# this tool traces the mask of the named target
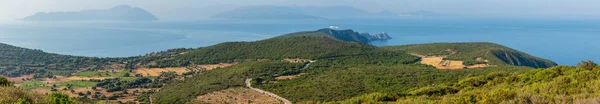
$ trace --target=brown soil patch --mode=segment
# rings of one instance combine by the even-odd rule
[[[32,77],[32,75],[23,75],[19,77],[6,77],[8,80],[13,82],[18,83],[24,82],[23,78],[24,79],[31,79]]]
[[[478,57],[477,56],[476,61],[485,62],[489,62],[489,60],[485,60],[481,57]]]
[[[212,64],[198,65],[200,67],[206,70],[212,70],[218,68],[223,68],[231,66],[236,64],[238,63],[220,63],[218,64]]]
[[[281,80],[292,79],[300,76],[305,74],[307,73],[302,73],[295,75],[283,76],[279,76],[274,79],[278,80]]]
[[[472,68],[481,68],[490,66],[487,64],[474,64],[476,65],[467,66],[467,68],[471,69]]]
[[[213,104],[278,104],[282,103],[278,100],[274,98],[269,96],[250,89],[248,88],[244,88],[240,87],[238,88],[232,88],[219,91],[212,92],[204,95],[199,96],[194,100],[197,102],[199,101],[208,103]]]
[[[172,68],[143,68],[135,69],[133,72],[134,76],[136,74],[140,74],[144,76],[158,76],[162,73],[160,72],[174,72],[180,75],[183,73],[188,72],[187,68],[185,67],[174,67]]]

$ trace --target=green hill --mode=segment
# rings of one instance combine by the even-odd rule
[[[331,104],[362,103],[405,103],[409,104],[420,103],[441,104],[448,103],[471,104],[499,104],[506,103],[529,104],[586,104],[597,103],[600,96],[600,89],[597,85],[600,81],[598,80],[600,69],[596,64],[590,61],[584,62],[577,66],[559,66],[543,69],[537,69],[528,71],[524,73],[516,73],[494,72],[484,75],[480,75],[462,78],[460,81],[448,84],[432,85],[426,87],[416,88],[406,93],[395,94],[385,93],[375,93],[367,94],[338,102],[331,102]]]
[[[334,57],[358,55],[372,52],[385,51],[374,46],[356,43],[353,43],[335,40],[330,38],[316,37],[293,37],[289,38],[275,38],[257,41],[255,42],[228,42],[219,44],[212,46],[200,48],[176,57],[177,60],[189,60],[194,63],[211,64],[222,62],[230,62],[251,59],[278,59],[291,58],[314,59],[330,58]]]
[[[278,38],[302,37],[306,36],[317,37],[328,37],[334,39],[346,41],[351,42],[356,42],[360,43],[367,44],[372,41],[379,40],[387,40],[392,38],[385,33],[384,33],[372,35],[367,33],[362,33],[356,32],[353,30],[336,30],[327,28],[325,29],[320,29],[315,31],[311,31],[299,32],[287,34],[277,37]]]
[[[459,60],[463,61],[467,65],[480,64],[485,63],[493,65],[506,65],[527,66],[537,68],[545,68],[550,67],[558,65],[552,61],[545,59],[536,57],[498,44],[481,42],[472,42],[470,43],[444,43],[422,44],[411,45],[395,46],[387,46],[382,48],[394,51],[399,51],[406,52],[414,54],[430,56],[447,56],[446,58],[450,60]],[[488,62],[484,61],[487,60]]]
[[[18,76],[23,74],[36,73],[45,73],[49,71],[52,71],[56,73],[62,73],[60,72],[68,73],[79,68],[83,68],[92,67],[106,62],[108,61],[101,58],[91,57],[84,57],[64,55],[42,52],[44,51],[17,47],[6,44],[0,43],[0,74],[11,76]]]
[[[23,48],[1,43],[0,44],[0,74],[5,76],[14,77],[22,75],[34,74],[34,77],[52,77],[55,75],[67,76],[79,70],[90,70],[113,69],[124,69],[122,68],[132,69],[138,67],[155,67],[178,66],[186,66],[185,62],[168,60],[182,52],[189,51],[193,49],[171,49],[166,51],[154,52],[144,56],[138,56],[119,58],[109,58],[89,57],[65,55],[50,53],[45,52],[41,50]],[[150,62],[161,61],[162,63],[155,65],[148,65]],[[115,67],[115,65],[119,65],[122,64],[122,67]]]
[[[315,63],[314,67],[321,67],[325,69],[329,67],[339,67],[369,65],[387,65],[408,64],[416,62],[418,58],[405,53],[387,51],[371,45],[343,41],[322,37],[292,37],[288,38],[275,38],[252,42],[230,42],[202,48],[191,51],[175,58],[179,60],[189,60],[194,63],[242,62],[240,64],[225,68],[212,70],[189,79],[166,86],[161,91],[156,94],[157,103],[184,103],[199,95],[228,88],[244,86],[243,80],[247,78],[259,78],[265,81],[269,81],[278,76],[291,75],[302,73],[309,73],[311,69],[299,69],[306,63],[292,63],[280,61],[285,58],[299,58],[304,59],[319,60],[319,62]],[[266,61],[252,61],[257,59],[269,59]],[[228,73],[226,74],[218,74],[220,73]]]

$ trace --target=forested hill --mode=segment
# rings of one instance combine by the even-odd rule
[[[0,73],[4,75],[12,76],[16,76],[25,73],[41,73],[46,72],[46,69],[57,70],[73,70],[79,68],[86,67],[90,67],[90,65],[95,65],[106,62],[100,58],[90,57],[84,57],[64,55],[42,52],[44,51],[17,47],[6,44],[0,43]]]
[[[300,37],[304,36],[323,37],[328,37],[334,39],[346,41],[351,42],[355,42],[367,44],[372,41],[381,40],[387,40],[392,38],[385,33],[382,33],[373,35],[366,33],[362,33],[356,32],[353,30],[347,29],[349,30],[337,30],[326,28],[324,29],[320,29],[315,31],[311,31],[299,32],[287,34],[277,37],[278,38]]]
[[[414,54],[429,56],[446,56],[447,59],[452,60],[459,60],[464,61],[466,65],[481,64],[506,65],[527,66],[537,68],[545,68],[554,66],[558,65],[556,63],[550,60],[545,59],[533,56],[523,52],[504,46],[498,44],[483,42],[470,42],[468,43],[444,43],[422,44],[411,45],[397,46],[388,46],[383,48],[390,50],[397,51],[403,51]]]
[[[254,59],[276,59],[291,58],[314,59],[329,58],[343,56],[348,56],[383,51],[377,47],[369,45],[342,41],[329,38],[319,37],[292,37],[290,38],[274,38],[252,42],[228,42],[215,45],[214,46],[204,47],[176,57],[179,60],[189,60],[195,63],[204,63],[206,64],[224,62],[232,62],[237,60]]]
[[[166,64],[149,65],[149,63],[156,61],[163,61],[177,55],[180,53],[192,50],[183,48],[174,49],[170,49],[166,51],[157,52],[153,52],[143,56],[121,57],[109,58],[89,57],[79,56],[63,55],[45,52],[41,50],[23,48],[1,43],[0,44],[0,75],[12,77],[32,74],[36,77],[52,77],[55,75],[60,75],[67,76],[76,71],[91,70],[114,69],[131,69],[139,67],[154,67],[177,66],[182,66],[186,63],[177,61],[169,62]]]

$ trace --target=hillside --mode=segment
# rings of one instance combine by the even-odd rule
[[[391,39],[391,37],[385,33],[377,34],[373,35],[366,33],[362,33],[356,32],[353,30],[337,30],[326,28],[325,29],[321,29],[314,31],[297,32],[283,35],[276,38],[280,38],[299,37],[307,36],[316,37],[328,37],[334,39],[346,41],[351,42],[356,42],[366,44],[370,43],[371,41],[382,40],[387,40]]]
[[[8,76],[19,76],[22,74],[39,73],[45,73],[51,70],[57,74],[62,72],[69,73],[79,68],[86,68],[105,63],[108,61],[100,58],[90,57],[83,57],[75,56],[63,55],[48,53],[44,52],[40,50],[29,49],[17,47],[11,45],[0,43],[0,74]]]
[[[460,81],[454,83],[437,85],[431,85],[426,87],[416,88],[404,93],[395,94],[385,93],[372,93],[359,96],[349,99],[337,102],[329,102],[333,104],[360,103],[447,103],[475,104],[480,103],[489,104],[509,103],[528,104],[587,104],[598,103],[600,96],[598,91],[600,88],[596,86],[599,82],[598,77],[600,69],[596,64],[590,61],[583,61],[577,66],[559,66],[543,69],[537,69],[528,71],[524,73],[516,73],[494,72],[484,75],[480,75],[462,78]]]
[[[498,44],[481,42],[477,42],[473,43],[444,43],[422,44],[411,45],[397,46],[391,46],[381,47],[388,50],[406,52],[413,54],[425,56],[444,56],[448,60],[458,60],[463,61],[465,65],[485,64],[494,65],[506,65],[527,66],[537,68],[545,68],[550,67],[558,65],[557,64],[549,60],[533,56]]]
[[[16,77],[19,79],[24,78],[24,82],[16,83],[28,89],[45,91],[66,92],[69,96],[82,97],[87,100],[94,101],[112,99],[125,100],[129,102],[137,101],[146,103],[151,101],[158,104],[200,102],[199,97],[210,93],[229,91],[233,88],[244,87],[246,79],[252,79],[251,86],[279,95],[295,103],[302,103],[348,101],[353,101],[362,97],[375,98],[381,94],[395,101],[401,96],[411,99],[419,94],[428,93],[423,91],[443,92],[444,97],[453,97],[447,93],[457,93],[455,87],[465,83],[466,78],[495,75],[495,73],[520,75],[535,69],[531,68],[555,66],[553,62],[526,54],[507,47],[491,43],[442,43],[415,45],[378,47],[358,42],[366,35],[350,30],[342,30],[322,29],[317,31],[292,33],[277,37],[263,40],[248,42],[228,42],[206,47],[187,49],[183,48],[151,53],[141,56],[121,58],[104,58],[71,56],[48,53],[38,50],[22,48],[4,44],[0,44],[0,60],[3,73],[15,73],[14,76],[26,74],[44,75],[50,78],[40,78]],[[491,64],[495,67],[478,67],[470,69],[456,70],[441,70],[431,66],[417,63],[425,57],[422,56],[445,56],[445,60],[460,60],[470,64]],[[102,94],[82,94],[87,91],[102,91]],[[210,69],[202,67],[204,65],[218,65]],[[100,90],[90,90],[89,87],[96,87]],[[464,88],[465,91],[476,90]],[[68,88],[74,84],[76,88]],[[408,96],[414,92],[415,96]],[[525,77],[521,80],[530,80]],[[225,63],[229,65],[218,66]],[[68,93],[69,89],[74,91]],[[107,97],[97,97],[103,95]]]
[[[165,61],[175,56],[180,55],[180,53],[192,50],[193,49],[186,49],[182,48],[176,49],[170,49],[166,51],[157,52],[153,52],[143,56],[137,56],[118,58],[109,58],[89,57],[65,55],[50,53],[45,52],[41,50],[23,48],[1,43],[0,44],[0,75],[15,77],[23,75],[33,75],[34,78],[50,77],[51,78],[57,75],[64,76],[68,76],[79,71],[111,70],[118,69],[131,69],[147,67],[178,67],[187,65],[186,62],[178,61]],[[156,61],[163,62],[158,64],[151,64]]]
[[[70,21],[91,20],[108,20],[131,21],[149,21],[158,20],[154,15],[147,11],[141,8],[129,6],[130,5],[120,5],[109,9],[99,10],[86,10],[74,12],[39,12],[31,16],[23,18],[23,20],[28,21]]]
[[[177,57],[175,58],[178,60],[189,60],[194,63],[211,64],[222,62],[231,62],[248,59],[279,59],[290,58],[313,59],[333,58],[334,57],[358,55],[373,52],[383,51],[382,50],[374,46],[356,43],[353,43],[335,40],[330,38],[316,37],[295,37],[291,38],[275,38],[257,41],[255,42],[228,42],[219,44],[212,46],[200,48]]]

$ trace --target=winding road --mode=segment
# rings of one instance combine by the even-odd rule
[[[283,104],[292,104],[292,102],[287,99],[284,98],[277,95],[273,93],[269,92],[256,88],[252,87],[251,84],[251,80],[253,79],[246,79],[245,84],[246,82],[246,87],[247,87],[258,92],[266,94],[279,100],[283,102],[285,103]],[[303,69],[307,68],[309,67],[311,63],[316,62],[316,60],[312,61],[310,61],[305,65],[300,69]]]
[[[291,101],[288,100],[273,93],[269,92],[259,89],[255,88],[251,86],[251,80],[253,79],[246,79],[245,84],[246,82],[246,87],[250,88],[251,89],[259,92],[262,93],[266,94],[279,100],[285,103],[286,104],[292,104]]]

